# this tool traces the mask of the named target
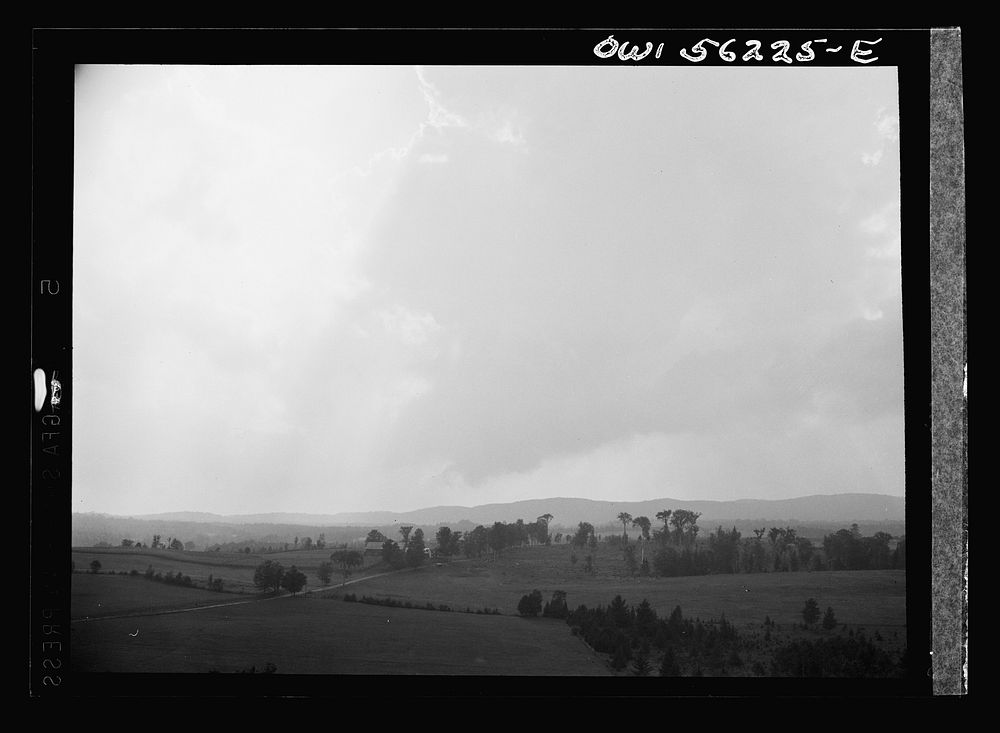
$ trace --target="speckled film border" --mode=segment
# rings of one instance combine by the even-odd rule
[[[958,695],[967,693],[967,563],[968,559],[967,474],[967,403],[966,370],[967,320],[965,242],[965,169],[961,30],[956,28],[930,30],[930,247],[932,540],[931,547],[932,609],[931,632],[933,687],[934,695]]]

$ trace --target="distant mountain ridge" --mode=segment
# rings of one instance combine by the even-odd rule
[[[316,526],[383,526],[401,523],[424,525],[455,524],[464,521],[483,525],[499,521],[511,522],[520,519],[529,522],[544,514],[552,514],[552,526],[574,526],[583,520],[596,525],[613,522],[620,512],[654,519],[657,512],[668,509],[684,509],[701,513],[700,522],[703,526],[740,520],[847,522],[900,521],[905,520],[905,498],[887,495],[851,493],[828,495],[816,495],[774,500],[746,499],[727,501],[689,501],[666,498],[641,501],[619,502],[560,497],[473,506],[438,506],[403,512],[376,511],[329,514],[283,513],[224,515],[201,512],[178,512],[130,516],[134,519],[223,524],[270,524]]]

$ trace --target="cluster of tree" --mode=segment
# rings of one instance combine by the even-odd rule
[[[659,545],[686,548],[690,548],[695,546],[700,527],[696,523],[702,513],[680,509],[676,510],[662,510],[654,516],[663,523],[663,528],[654,531],[653,538]],[[626,515],[631,522],[631,516]]]
[[[192,550],[196,547],[195,543],[190,541],[185,543],[177,538],[168,538],[167,544],[161,541],[161,535],[155,534],[149,544],[149,548],[154,549],[167,549],[179,551]],[[140,549],[144,547],[141,541],[137,541],[129,538],[123,538],[120,543],[120,548],[125,548]],[[103,542],[96,546],[110,547],[109,543]]]
[[[193,587],[193,582],[190,577],[179,572],[175,573],[168,571],[165,575],[154,571],[153,566],[149,564],[143,576],[148,580],[174,585],[189,587]]]
[[[310,536],[300,538],[296,536],[290,549],[287,543],[283,546],[285,550],[293,549],[296,550],[311,550],[315,549],[320,550],[325,549],[327,545],[325,533],[321,533],[315,542]]]
[[[745,537],[734,527],[728,531],[720,526],[704,540],[698,541],[700,513],[683,510],[663,510],[655,515],[664,525],[650,533],[650,521],[645,517],[634,518],[624,512],[617,515],[623,530],[621,537],[608,538],[623,548],[626,571],[632,575],[649,571],[645,563],[646,540],[652,540],[653,552],[652,571],[659,576],[685,576],[715,573],[752,573],[809,570],[880,569],[905,567],[905,541],[902,537],[894,550],[890,550],[891,535],[881,531],[870,537],[862,537],[856,525],[825,537],[822,551],[818,550],[809,539],[798,536],[796,530],[790,527],[754,528],[752,537]],[[581,523],[572,541],[575,546],[596,545],[593,527],[587,523]],[[641,530],[639,559],[628,539],[627,529],[630,523]]]
[[[796,571],[804,569],[821,569],[822,565],[810,541],[796,536],[796,530],[789,528],[772,528],[765,540],[766,528],[754,530],[754,537],[743,538],[737,529],[725,530],[721,526],[703,542],[685,541],[683,534],[679,539],[676,533],[656,534],[657,544],[653,561],[654,573],[663,576],[682,576],[715,573],[750,573],[780,571]]]
[[[804,569],[822,569],[822,560],[809,540],[798,536],[795,529],[789,527],[781,528],[773,527],[769,530],[762,528],[753,530],[754,537],[743,538],[735,527],[728,531],[720,527],[709,536],[707,564],[711,572],[730,573],[750,573],[780,571],[796,571]]]
[[[336,546],[327,541],[325,534],[321,533],[315,542],[311,537],[300,538],[296,536],[292,542],[267,542],[255,540],[248,542],[246,540],[212,544],[206,548],[215,552],[233,552],[245,554],[270,554],[278,552],[286,552],[302,550],[321,550]]]
[[[536,617],[542,612],[543,604],[543,598],[541,592],[536,589],[529,594],[524,595],[520,600],[517,607],[519,615],[526,617]]]
[[[649,674],[652,667],[650,656],[654,648],[662,653],[660,674],[664,676],[679,676],[683,666],[693,670],[693,674],[713,672],[724,673],[727,667],[743,665],[737,651],[739,640],[736,630],[724,617],[717,622],[685,619],[678,605],[668,619],[661,619],[645,598],[638,606],[629,606],[619,594],[608,607],[589,609],[583,604],[569,614],[566,619],[574,634],[580,635],[597,652],[612,655],[611,666],[622,671],[633,661],[634,673],[642,675]]]
[[[566,619],[569,614],[569,610],[566,599],[566,591],[555,590],[550,601],[546,602],[542,611],[543,617],[562,619]]]
[[[152,549],[168,549],[178,551],[182,551],[186,548],[185,544],[177,538],[168,538],[166,543],[162,542],[160,534],[154,534],[149,546]],[[121,545],[123,547],[133,547],[142,548],[141,542],[137,542],[133,545],[131,540],[123,539]],[[195,543],[189,542],[187,549],[193,549]]]
[[[363,566],[364,562],[363,556],[360,552],[352,550],[337,550],[330,555],[330,560],[334,563],[339,566],[344,577],[345,583],[355,568]],[[323,562],[319,567],[318,573],[321,580],[326,584],[330,582],[333,567],[330,562]]]
[[[307,577],[293,565],[286,571],[278,561],[266,560],[256,567],[253,580],[255,587],[265,591],[276,593],[283,588],[293,594],[299,592],[307,583]]]
[[[438,530],[435,537],[437,544],[436,551],[437,555],[444,557],[452,557],[461,553],[463,542],[463,533],[460,531],[453,531],[447,526],[441,526]]]
[[[534,544],[551,544],[552,540],[548,527],[553,515],[545,513],[530,524],[519,519],[512,523],[498,521],[488,528],[480,524],[468,532],[454,531],[448,526],[440,526],[435,536],[436,544],[434,551],[437,556],[452,557],[460,554],[476,558],[491,554],[499,555],[508,548]],[[365,542],[383,542],[383,558],[396,566],[416,565],[424,561],[417,556],[417,551],[424,553],[424,533],[419,529],[410,534],[413,528],[405,525],[398,528],[403,537],[402,548],[376,530],[370,532]],[[403,556],[397,555],[397,549]]]
[[[408,567],[418,567],[425,562],[427,555],[423,529],[404,524],[399,529],[403,542],[402,546],[391,539],[386,539],[382,547],[382,558],[391,567],[397,569]]]
[[[832,570],[855,570],[905,568],[905,538],[900,538],[894,550],[890,550],[890,543],[894,538],[883,531],[869,537],[861,536],[858,526],[854,524],[850,529],[843,529],[824,537],[823,546],[828,567]]]
[[[885,651],[861,634],[846,637],[838,636],[813,640],[797,640],[778,648],[773,654],[770,673],[775,676],[857,678],[884,678],[900,676],[903,672],[903,659],[895,660]]]
[[[520,600],[517,608],[519,615],[526,617],[537,617],[540,612],[543,617],[562,619],[568,618],[569,612],[566,600],[566,591],[555,590],[550,601],[545,602],[543,607],[543,598],[541,592],[536,589],[530,593],[523,596]]]
[[[497,521],[489,528],[479,525],[459,538],[456,545],[466,557],[481,557],[489,554],[500,556],[505,549],[537,544],[550,545],[552,541],[548,528],[553,515],[544,513],[531,523],[525,523],[521,518],[512,523]]]
[[[570,541],[573,546],[580,548],[587,547],[596,548],[597,544],[597,539],[594,527],[590,522],[580,522],[576,531]]]
[[[820,620],[820,610],[819,605],[814,598],[808,598],[802,611],[802,615],[804,622],[807,627],[814,625]],[[825,630],[832,630],[836,628],[837,623],[833,608],[828,606],[826,612],[823,616],[822,627]]]

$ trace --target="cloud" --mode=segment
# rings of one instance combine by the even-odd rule
[[[518,146],[522,146],[525,142],[524,136],[519,129],[515,129],[513,121],[508,120],[499,128],[493,134],[493,138],[496,142]]]
[[[450,127],[465,127],[469,124],[463,117],[448,110],[441,101],[441,94],[437,87],[427,79],[422,67],[416,66],[415,71],[421,86],[421,90],[428,107],[428,117],[426,125],[438,129]]]
[[[878,166],[882,161],[887,148],[898,141],[898,131],[899,125],[898,114],[890,111],[887,107],[883,107],[878,110],[874,124],[875,132],[878,139],[879,147],[872,153],[863,153],[861,158],[864,165],[868,167]]]
[[[448,154],[437,153],[439,154],[425,153],[419,157],[418,162],[426,164],[442,164],[448,162],[449,158]]]
[[[862,160],[863,164],[870,167],[878,165],[883,157],[884,151],[881,148],[871,155],[866,153],[862,155]]]
[[[888,209],[887,207],[868,216],[860,222],[860,227],[863,232],[870,235],[878,235],[883,233],[889,228]]]
[[[863,266],[859,269],[857,289],[860,311],[863,317],[869,320],[880,318],[883,314],[885,303],[898,301],[901,296],[901,227],[900,204],[897,197],[860,221],[859,228],[868,243],[865,247]],[[897,302],[894,309],[900,308]]]
[[[441,101],[441,93],[435,85],[429,81],[422,67],[417,66],[413,68],[418,82],[417,86],[426,108],[426,114],[424,118],[410,134],[408,140],[402,145],[388,147],[371,154],[366,162],[362,165],[355,166],[354,173],[359,176],[368,177],[383,163],[398,163],[406,159],[430,131],[440,133],[448,128],[463,128],[468,126],[467,120],[448,110]],[[420,156],[418,160],[422,163],[447,163],[447,155],[428,153]]]
[[[870,99],[893,96],[896,77],[875,71],[871,89],[829,68],[803,77],[764,74],[753,86],[707,71],[633,74],[627,69],[409,69],[358,69],[285,89],[282,75],[244,78],[240,94],[226,96],[234,77],[220,77],[189,99],[183,73],[166,92],[147,77],[146,89],[112,104],[80,108],[75,246],[79,485],[108,498],[143,500],[128,510],[201,508],[328,511],[499,501],[556,493],[626,498],[801,494],[813,489],[875,489],[896,466],[894,421],[901,414],[898,194],[889,144],[868,170],[858,167],[856,153],[893,134],[881,116],[872,127]],[[137,494],[128,489],[138,475],[154,476]],[[704,108],[697,119],[683,113],[695,101]],[[133,455],[117,473],[116,454]],[[147,434],[122,428],[149,423]],[[850,459],[863,454],[868,474]]]
[[[395,306],[394,308],[380,311],[378,315],[386,332],[401,340],[406,345],[421,345],[425,343],[436,333],[442,329],[431,313],[419,313],[408,310],[401,306]]]
[[[874,124],[879,135],[884,139],[888,141],[894,141],[898,139],[898,133],[899,125],[898,114],[890,111],[884,107],[878,111],[876,120]]]

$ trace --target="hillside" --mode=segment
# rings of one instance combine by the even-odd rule
[[[454,506],[439,506],[404,512],[377,511],[330,514],[277,513],[242,515],[222,515],[188,512],[166,514],[140,515],[135,519],[206,522],[225,524],[269,524],[315,526],[378,526],[399,523],[428,524],[447,524],[468,521],[478,525],[498,521],[533,520],[546,512],[555,516],[553,521],[570,527],[582,521],[601,524],[621,512],[652,517],[662,509],[685,509],[701,513],[703,522],[729,522],[740,520],[867,522],[878,521],[900,521],[905,519],[905,502],[900,496],[856,494],[817,495],[781,500],[688,501],[667,498],[633,502],[600,501],[575,498],[553,498],[481,505],[472,507]]]
[[[701,513],[699,524],[708,530],[720,524],[748,531],[751,525],[810,527],[813,536],[855,523],[900,535],[905,517],[904,498],[869,494],[842,494],[809,496],[783,500],[683,501],[667,498],[636,502],[617,502],[570,498],[553,498],[469,507],[443,506],[398,513],[382,511],[329,514],[280,513],[245,515],[221,515],[197,512],[185,512],[124,517],[104,514],[73,514],[73,546],[83,546],[103,542],[118,544],[123,536],[147,541],[154,534],[191,541],[202,547],[214,543],[239,542],[252,539],[275,544],[292,541],[293,536],[313,536],[324,533],[328,543],[355,542],[369,529],[377,528],[394,533],[393,528],[403,523],[432,528],[446,523],[454,529],[467,530],[478,524],[489,525],[497,521],[513,522],[520,518],[528,522],[546,513],[552,515],[551,528],[570,528],[585,520],[598,527],[615,524],[615,517],[621,512],[652,518],[663,509],[685,509]]]

